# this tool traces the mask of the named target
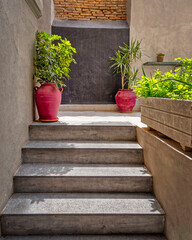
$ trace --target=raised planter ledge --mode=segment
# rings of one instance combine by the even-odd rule
[[[148,97],[146,98],[142,97],[141,100],[141,106],[143,106],[150,107],[150,108],[162,110],[162,111],[171,113],[188,117],[192,118],[192,101],[188,100],[172,99],[164,98],[152,97]]]
[[[157,98],[150,97],[148,98],[141,98],[141,121],[147,125],[151,128],[156,130],[172,139],[181,144],[182,148],[187,151],[192,151],[192,101],[182,100],[169,99]]]

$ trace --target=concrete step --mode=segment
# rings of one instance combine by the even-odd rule
[[[67,124],[65,122],[49,123],[34,122],[29,128],[30,140],[70,140],[74,141],[78,140],[87,141],[136,141],[136,128],[130,123],[119,122],[99,121],[91,122],[79,119],[80,120]]]
[[[152,192],[152,177],[144,166],[115,165],[100,165],[94,164],[90,165],[60,164],[23,164],[19,170],[16,174],[14,178],[14,188],[15,192],[21,192],[30,193],[37,192],[41,193],[45,192]]]
[[[100,194],[86,193],[82,194],[80,193],[60,194],[46,193],[23,194],[14,194],[8,203],[2,215],[1,223],[2,229],[2,235],[38,235],[61,234],[134,234],[159,234],[163,232],[164,226],[164,213],[159,204],[152,194],[110,194],[104,193]]]
[[[127,163],[134,164],[142,164],[143,162],[142,148],[135,142],[102,142],[98,141],[90,142],[86,142],[48,141],[30,141],[22,148],[22,158],[25,163],[79,163],[77,164],[86,163],[91,163],[104,164],[108,163],[115,164]]]
[[[105,235],[84,235],[68,236],[70,235],[55,236],[51,235],[53,236],[7,236],[3,239],[6,240],[166,240],[166,238],[164,236],[160,235]]]
[[[116,113],[120,113],[119,110],[118,106],[115,104],[61,104],[59,108],[59,111],[63,111],[70,112],[68,111],[79,112],[79,111],[86,112],[91,112],[93,111],[98,112],[102,112],[107,113],[105,112]],[[133,109],[133,112],[140,112],[140,99],[136,99],[136,103]],[[123,114],[125,114],[124,112]]]

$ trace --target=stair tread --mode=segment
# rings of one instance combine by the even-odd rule
[[[146,194],[140,193],[136,194],[124,193],[110,193],[59,193],[25,193],[19,194],[14,194],[9,201],[2,215],[46,215],[44,214],[51,215],[64,215],[105,215],[164,215],[164,212],[158,202],[152,194]]]
[[[151,177],[151,175],[148,171],[144,166],[134,165],[115,164],[111,165],[107,164],[23,164],[19,169],[15,176],[16,177]]]
[[[142,149],[140,145],[136,142],[131,141],[123,142],[106,142],[94,141],[90,142],[70,141],[41,141],[37,140],[39,141],[28,141],[23,147],[23,149],[39,149],[44,148],[42,149],[48,148],[61,149],[65,148],[69,149]]]
[[[71,236],[67,235],[63,235],[61,236],[7,236],[3,239],[8,240],[166,240],[166,238],[164,236],[160,235],[79,235]]]

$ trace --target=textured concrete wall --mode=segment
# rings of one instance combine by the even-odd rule
[[[128,25],[130,25],[131,17],[131,0],[127,0],[126,6],[126,10],[127,14],[126,13],[126,18]]]
[[[126,18],[126,4],[127,0],[91,0],[87,1],[77,0],[54,0],[55,4],[56,19],[57,18],[61,19],[76,20],[125,20]]]
[[[50,27],[52,24],[54,17],[54,4],[53,0],[43,0],[43,8],[42,15],[38,21],[38,30],[40,31],[44,31],[50,34],[51,34],[51,27]]]
[[[154,188],[154,192],[157,198],[161,204],[166,214],[166,222],[165,233],[168,239],[169,240],[192,240],[192,173],[192,153],[184,153],[179,145],[175,142],[171,140],[161,138],[156,135],[155,131],[151,131],[137,127],[137,135],[139,143],[144,149],[144,158],[145,164],[152,174],[153,176]]]
[[[124,21],[111,22],[107,21],[91,21],[87,22],[83,21],[79,21],[55,20],[53,23],[53,34],[57,34],[71,41],[72,46],[76,48],[77,52],[74,56],[78,64],[71,64],[70,80],[65,82],[67,86],[64,90],[62,97],[62,103],[73,104],[107,104],[115,102],[115,95],[121,86],[120,77],[117,75],[113,77],[112,72],[109,67],[109,56],[114,56],[114,50],[118,49],[120,45],[123,45],[123,42],[128,43],[129,39],[129,29],[128,24]]]
[[[1,211],[12,191],[12,187],[13,175],[21,162],[20,155],[21,147],[28,137],[28,124],[32,122],[32,108],[33,104],[32,99],[32,89],[33,85],[32,81],[33,69],[32,59],[34,54],[34,46],[35,32],[37,28],[37,20],[29,7],[25,1],[12,1],[0,0],[0,27],[1,31],[0,40],[1,44],[0,46],[1,58],[0,62],[1,82],[1,90],[0,98],[1,102],[0,107],[1,119],[0,124],[0,143],[1,151],[0,166],[1,164],[0,173],[0,209]]]
[[[141,66],[142,62],[151,61],[156,61],[156,53],[161,52],[165,53],[165,61],[173,61],[177,57],[187,57],[191,58],[192,54],[191,40],[192,36],[192,0],[136,0],[128,0],[131,1],[131,10],[130,33],[130,38],[135,39],[142,40],[142,46],[144,53],[142,60],[143,61],[137,65]],[[149,72],[157,68],[146,67],[145,68],[147,72]],[[164,67],[161,67],[162,71],[164,70]]]
[[[4,0],[0,0],[0,27],[1,31],[0,38],[0,50],[1,54],[0,63],[0,80],[1,84],[0,93],[0,114],[1,112],[0,121],[0,198],[0,212],[1,212],[12,192],[13,188],[13,175],[21,163],[21,147],[28,138],[28,125],[33,121],[33,83],[32,79],[33,73],[33,58],[35,51],[35,47],[34,43],[36,30],[38,29],[38,20],[32,9],[33,3],[30,5],[24,0],[16,0],[10,1]],[[42,0],[35,2],[42,5]]]

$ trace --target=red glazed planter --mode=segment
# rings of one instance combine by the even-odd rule
[[[47,121],[51,122],[54,121],[58,121],[58,117],[57,117],[61,101],[61,97],[63,89],[63,88],[60,87],[59,89],[57,88],[56,83],[43,83],[38,89],[37,87],[35,95],[36,103],[37,107],[40,118],[39,120],[42,121]]]
[[[117,93],[115,97],[116,103],[120,111],[120,112],[125,113],[132,112],[133,108],[134,107],[136,103],[136,99],[137,97],[135,93],[134,93],[132,89],[120,89]]]

